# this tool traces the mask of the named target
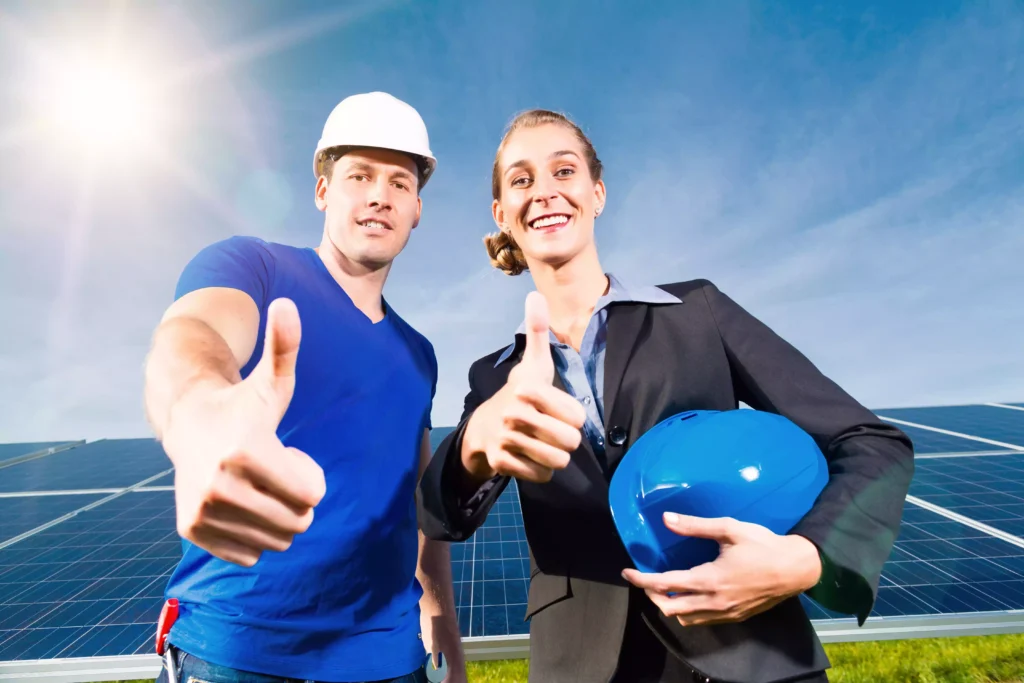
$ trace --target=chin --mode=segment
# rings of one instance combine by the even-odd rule
[[[382,253],[377,251],[360,254],[359,263],[368,268],[378,269],[389,265],[396,258],[397,254],[387,253]]]
[[[578,244],[573,240],[552,240],[546,242],[538,240],[528,244],[524,253],[528,254],[531,259],[551,265],[560,265],[565,262],[571,260],[584,250],[585,245]]]
[[[537,253],[531,255],[530,260],[541,263],[553,268],[561,267],[570,262],[579,254],[579,250],[560,250],[556,251],[550,250]]]

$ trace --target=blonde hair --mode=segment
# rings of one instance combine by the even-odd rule
[[[563,114],[543,109],[533,109],[521,113],[514,118],[507,128],[495,156],[492,172],[492,195],[494,200],[501,200],[501,181],[500,156],[512,134],[521,129],[532,128],[547,124],[555,124],[564,126],[570,129],[582,146],[591,179],[596,182],[601,179],[603,167],[594,147],[589,139],[578,126]],[[483,241],[492,266],[511,276],[518,275],[529,269],[524,254],[510,234],[500,230],[484,237]]]

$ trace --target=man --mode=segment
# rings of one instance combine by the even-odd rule
[[[452,682],[465,680],[460,634],[456,623],[447,546],[418,535],[414,490],[429,457],[430,411],[438,374],[432,345],[389,307],[381,294],[393,261],[405,246],[421,215],[420,191],[435,168],[425,125],[413,107],[385,93],[369,93],[345,98],[329,116],[314,155],[315,202],[326,218],[319,248],[299,248],[238,236],[206,247],[188,264],[179,280],[174,301],[156,330],[146,368],[145,403],[149,419],[174,466],[177,522],[184,554],[165,592],[180,602],[180,615],[169,636],[177,680],[233,680],[238,671],[255,672],[260,683],[288,680],[337,681],[425,681],[425,652],[444,653]]]

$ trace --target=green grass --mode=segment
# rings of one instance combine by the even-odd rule
[[[904,683],[1024,683],[1024,635],[1004,635],[951,638],[830,644],[825,646],[833,665],[829,678],[833,683],[874,683],[880,681],[897,681]]]
[[[828,678],[833,683],[1024,683],[1024,635],[988,636],[829,644],[825,646],[833,665]],[[468,677],[471,683],[527,683],[528,659],[489,662],[469,662]],[[120,683],[149,683],[144,681],[121,681]]]

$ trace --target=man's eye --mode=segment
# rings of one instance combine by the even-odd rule
[[[398,182],[394,182],[393,185],[399,189],[404,191],[408,189],[408,188],[404,183]]]
[[[366,175],[362,174],[354,174],[349,178],[356,180],[363,180],[368,179]]]

